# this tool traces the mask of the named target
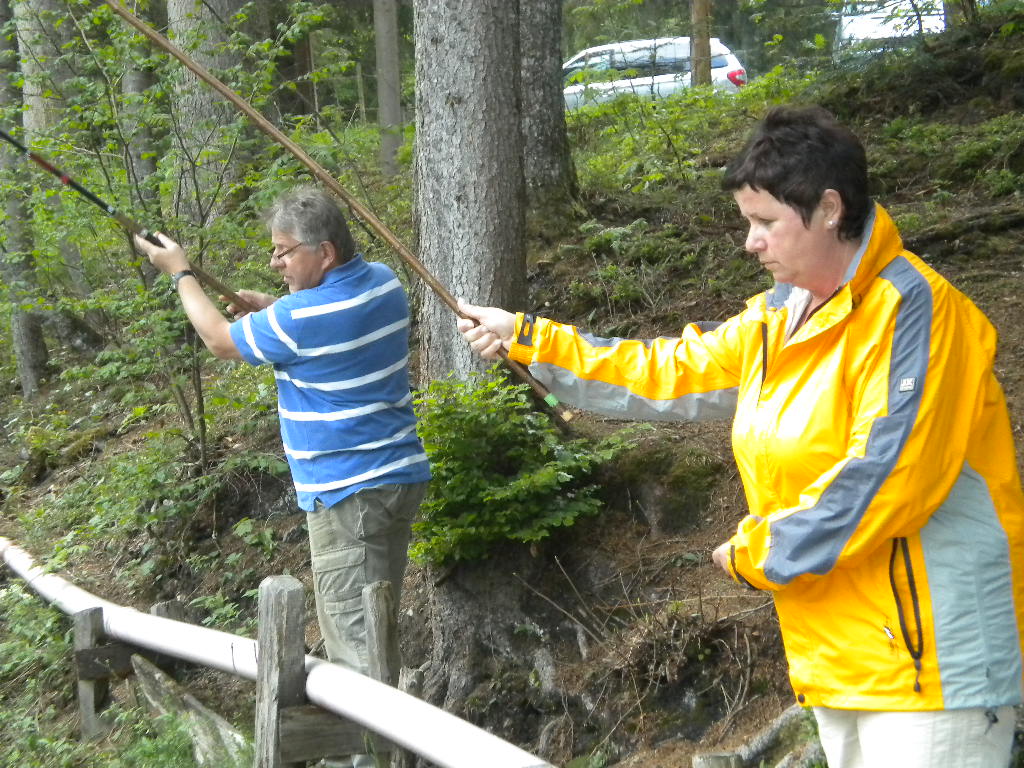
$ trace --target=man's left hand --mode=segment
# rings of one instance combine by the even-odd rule
[[[137,247],[146,254],[152,264],[160,271],[171,275],[190,268],[188,260],[181,246],[166,235],[159,233],[155,233],[164,246],[158,246],[135,234],[135,242]]]

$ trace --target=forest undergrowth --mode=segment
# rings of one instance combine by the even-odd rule
[[[921,46],[812,73],[776,68],[731,97],[696,90],[656,103],[625,99],[574,113],[567,118],[580,192],[571,214],[534,214],[530,223],[530,310],[584,326],[602,335],[671,336],[692,320],[723,320],[768,282],[742,248],[744,227],[731,199],[718,189],[721,168],[765,109],[776,103],[818,102],[838,113],[866,141],[874,193],[893,215],[908,244],[980,305],[1001,333],[998,370],[1010,404],[1019,459],[1024,455],[1024,253],[1024,15],[1010,13],[969,35],[959,31]],[[534,537],[503,545],[500,557],[490,541],[471,542],[478,563],[417,561],[410,568],[401,612],[405,661],[415,666],[429,657],[432,638],[425,620],[432,583],[454,569],[503,569],[508,562],[548,564],[524,584],[536,613],[512,631],[519,654],[489,661],[488,680],[464,704],[461,714],[559,765],[583,768],[685,766],[691,753],[744,745],[792,704],[771,600],[736,587],[710,564],[710,553],[743,516],[743,500],[724,425],[667,426],[624,432],[625,424],[580,415],[573,436],[594,449],[602,439],[618,435],[620,445],[592,461],[574,448],[594,493]],[[190,423],[181,404],[184,365],[169,349],[190,345],[170,296],[158,293],[104,309],[149,319],[92,355],[64,352],[40,397],[28,403],[19,398],[12,358],[1,360],[0,531],[101,597],[145,609],[157,600],[180,599],[195,622],[245,634],[253,633],[256,587],[267,574],[292,573],[309,583],[304,521],[295,511],[277,435],[272,376],[250,368],[213,362],[202,370],[206,412]],[[0,571],[0,741],[7,745],[0,766],[53,768],[86,765],[171,767],[194,764],[179,723],[152,720],[127,699],[114,704],[111,734],[93,745],[77,743],[68,621],[39,603],[9,574]],[[251,685],[196,670],[185,675],[194,694],[251,731]],[[408,180],[387,186],[374,177],[371,134],[360,127],[355,170],[408,235],[411,205]],[[557,494],[558,479],[542,468],[529,482]],[[307,139],[327,152],[328,139],[310,128]],[[787,748],[814,736],[801,724]],[[313,623],[306,638],[315,653],[320,638]],[[371,243],[372,256],[391,259]]]

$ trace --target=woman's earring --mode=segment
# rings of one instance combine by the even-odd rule
[[[834,226],[834,221],[831,220],[827,222],[827,226],[830,228],[833,228]]]

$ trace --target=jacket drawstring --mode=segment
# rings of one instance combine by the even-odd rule
[[[899,622],[904,641],[913,661],[916,672],[914,686],[914,692],[921,693],[920,676],[922,668],[923,644],[923,633],[920,614],[920,608],[907,541],[904,536],[893,540],[889,569],[890,581],[896,604]],[[916,645],[911,641],[895,576],[895,565],[898,550],[902,550],[904,564],[907,576],[916,627],[917,637]]]
[[[768,327],[766,322],[762,322],[761,325],[762,349],[762,368],[761,383],[759,391],[762,389],[766,379],[768,360]]]

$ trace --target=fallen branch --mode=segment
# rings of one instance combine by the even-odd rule
[[[149,661],[138,655],[134,655],[132,661],[140,691],[147,702],[151,711],[158,715],[174,715],[182,722],[193,743],[195,762],[200,766],[234,767],[241,768],[252,763],[252,750],[248,740],[224,718],[207,708]]]
[[[990,234],[1001,232],[1019,227],[1024,227],[1024,209],[1019,204],[1000,206],[969,214],[960,218],[924,229],[904,239],[904,246],[915,253],[921,254],[934,244],[947,245],[958,240],[966,235],[980,232]],[[940,247],[940,253],[945,249]]]

